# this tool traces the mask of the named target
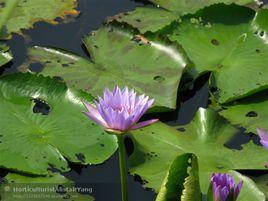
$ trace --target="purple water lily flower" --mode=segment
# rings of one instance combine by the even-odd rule
[[[242,187],[243,183],[241,180],[237,186],[236,187],[233,177],[227,174],[216,173],[218,174],[213,174],[211,178],[211,181],[213,193],[213,201],[226,201],[227,199],[228,198],[234,201],[236,200],[239,194]]]
[[[122,90],[116,85],[113,91],[106,89],[104,91],[103,98],[98,96],[98,102],[96,101],[92,105],[83,100],[83,102],[88,111],[83,113],[96,123],[106,128],[107,132],[108,131],[119,133],[124,133],[130,130],[134,130],[142,127],[147,126],[159,120],[158,119],[154,119],[137,123],[144,114],[154,103],[154,99],[149,99],[149,97],[144,95],[137,96],[135,90],[129,90],[127,86]]]
[[[257,132],[260,138],[260,142],[263,146],[264,148],[268,149],[268,132],[265,131],[265,130],[258,128],[257,127]]]

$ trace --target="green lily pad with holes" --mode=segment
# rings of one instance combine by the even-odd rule
[[[0,44],[0,68],[4,65],[11,61],[13,58],[13,57],[9,49],[9,47],[1,43]]]
[[[268,118],[268,97],[266,92],[260,92],[248,98],[238,101],[233,104],[224,106],[222,109],[222,107],[218,107],[220,115],[221,115],[226,118],[229,122],[236,126],[245,128],[247,133],[248,132],[257,134],[257,128],[262,128],[266,130],[268,130],[268,126],[267,122]]]
[[[89,188],[75,188],[74,183],[63,176],[58,174],[54,174],[50,176],[44,177],[36,177],[26,176],[14,173],[10,173],[4,178],[4,182],[0,186],[0,196],[2,201],[17,201],[24,200],[33,199],[37,201],[49,200],[53,200],[58,201],[63,200],[72,201],[70,200],[81,201],[94,201],[93,196],[79,194],[84,192],[91,193]]]
[[[201,201],[201,193],[199,184],[198,165],[196,156],[192,154],[185,154],[177,157],[175,159],[171,165],[162,184],[156,199],[156,201],[163,201],[178,200],[179,197],[181,201],[187,201],[191,200],[196,201]]]
[[[90,102],[93,100],[91,96],[82,92],[67,88],[66,85],[55,80],[41,76],[20,73],[1,77],[0,82],[0,111],[1,115],[0,124],[0,161],[1,167],[17,171],[34,174],[45,175],[50,173],[49,169],[54,168],[64,171],[69,171],[67,159],[72,162],[83,164],[98,164],[103,162],[111,156],[117,148],[117,142],[114,136],[107,134],[98,126],[81,113],[84,109],[81,99],[86,99]]]
[[[144,34],[147,32],[155,33],[154,32],[160,31],[168,26],[172,25],[174,22],[179,21],[179,16],[175,14],[159,8],[145,7],[139,7],[132,11],[125,13],[121,13],[117,15],[108,18],[108,22],[111,22],[116,21],[120,23],[125,23],[139,30],[140,33]]]
[[[251,0],[168,0],[170,1],[162,0],[148,0],[151,2],[166,9],[176,13],[180,15],[188,14],[190,13],[194,13],[200,9],[201,9],[208,6],[219,3],[231,4],[234,3],[239,5],[254,6],[260,5],[260,3],[259,1]]]
[[[220,4],[211,6],[200,11],[197,14],[183,18],[181,24],[170,36],[170,40],[180,43],[185,50],[191,61],[195,64],[197,77],[198,76],[209,71],[213,71],[210,81],[210,87],[216,89],[214,95],[219,103],[227,103],[251,95],[268,87],[267,69],[268,61],[268,45],[266,37],[266,33],[268,30],[267,16],[268,18],[268,10],[261,10],[256,13],[252,10],[248,8],[235,5],[226,5]]]
[[[118,29],[114,27],[104,27],[84,38],[84,42],[91,56],[92,62],[73,54],[49,48],[37,47],[32,48],[28,50],[29,57],[28,62],[20,68],[23,71],[32,71],[28,67],[30,64],[41,63],[43,67],[41,74],[53,77],[61,77],[70,86],[89,92],[94,96],[102,94],[103,88],[108,87],[113,88],[116,84],[120,86],[128,86],[135,89],[139,93],[144,93],[155,99],[154,107],[164,109],[169,108],[176,109],[176,104],[178,87],[182,73],[187,63],[186,59],[182,53],[174,46],[167,45],[154,41],[147,41],[147,39],[140,39],[136,36],[122,29]]]
[[[267,186],[268,182],[268,174],[264,174],[266,175],[262,175],[257,177],[251,177],[251,179],[255,182],[258,187],[265,195],[268,200],[268,184]]]
[[[259,146],[256,145],[251,142],[242,146],[242,150],[229,149],[224,145],[238,133],[238,130],[231,126],[226,120],[210,109],[204,109],[200,108],[192,122],[184,127],[179,129],[179,131],[174,128],[165,125],[161,123],[156,123],[148,127],[132,133],[131,136],[134,142],[134,152],[130,158],[129,162],[131,169],[131,173],[140,175],[146,182],[146,187],[149,187],[159,191],[161,185],[161,181],[163,181],[171,163],[177,156],[187,153],[192,153],[197,156],[199,165],[199,171],[202,192],[206,193],[209,183],[209,179],[208,179],[213,172],[221,172],[239,169],[239,170],[248,169],[265,169],[265,165],[268,161],[268,151]]]
[[[54,20],[57,18],[63,18],[67,15],[77,16],[80,13],[75,9],[77,6],[77,0],[19,0],[18,5],[14,8],[5,25],[5,30],[4,32],[7,36],[13,33],[17,33],[22,34],[22,30],[32,28],[34,23],[40,21],[45,21],[54,24],[58,24],[58,22]],[[6,4],[8,0],[0,0],[0,5],[3,7],[0,7],[0,18],[1,14],[5,8],[5,4]]]

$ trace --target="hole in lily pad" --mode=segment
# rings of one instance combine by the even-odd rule
[[[159,83],[163,82],[165,79],[164,77],[158,75],[153,78],[153,79]]]
[[[85,158],[84,154],[80,153],[79,153],[75,155],[79,161],[82,161],[80,162],[85,163]]]
[[[220,42],[218,40],[214,39],[212,39],[211,42],[213,45],[218,46],[220,45]]]
[[[222,165],[217,165],[217,167],[216,165],[217,169],[223,169],[225,167]]]
[[[68,67],[70,65],[68,64],[61,64],[62,67]]]
[[[53,76],[53,80],[54,79],[60,82],[64,82],[64,79],[62,77],[58,76]]]
[[[37,98],[35,99],[31,99],[31,102],[32,100],[35,104],[33,108],[33,112],[36,113],[41,113],[43,115],[48,115],[51,110],[51,108],[47,102],[41,99]]]
[[[257,112],[253,111],[251,111],[247,113],[246,116],[247,117],[257,117],[258,116]]]
[[[44,67],[41,63],[33,63],[29,65],[29,67],[30,71],[38,73],[42,71]]]
[[[1,8],[5,7],[5,2],[1,2],[0,5]]]
[[[185,132],[185,128],[181,127],[181,128],[176,129],[181,132]]]

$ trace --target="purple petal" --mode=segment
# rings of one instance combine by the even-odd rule
[[[106,125],[105,121],[102,117],[98,110],[93,106],[86,101],[84,101],[86,100],[82,101],[85,107],[87,108],[88,112],[82,112],[85,114],[89,117],[90,116],[91,119],[91,116],[93,121],[93,118],[96,123],[97,123],[96,121],[100,122],[101,125]],[[89,115],[87,114],[91,114]]]
[[[240,181],[238,185],[234,188],[234,197],[236,200],[240,192],[243,185],[243,181]]]
[[[263,140],[260,140],[261,145],[262,144],[264,148],[268,149],[268,142]]]
[[[220,198],[220,186],[216,186],[216,184],[213,184],[213,201],[221,201]]]
[[[257,127],[257,132],[260,138],[260,142],[267,150],[268,148],[268,134],[265,130],[258,128]]]
[[[158,119],[151,119],[153,120],[149,120],[138,123],[130,128],[133,130],[135,130],[140,128],[143,127],[147,126],[154,123],[158,121]]]
[[[152,99],[146,103],[142,106],[141,106],[138,108],[136,110],[133,114],[134,115],[133,120],[133,124],[136,124],[139,120],[146,112],[152,105],[154,101],[154,99]]]
[[[260,128],[257,128],[257,132],[261,139],[267,141],[268,141],[268,132],[267,132],[264,130]]]
[[[221,189],[220,190],[220,201],[226,201],[226,200],[228,196],[230,191],[229,191],[227,186],[225,186]]]
[[[104,121],[100,119],[96,116],[93,114],[89,112],[81,112],[84,114],[88,117],[93,121],[98,124],[102,126],[107,127],[107,125]]]

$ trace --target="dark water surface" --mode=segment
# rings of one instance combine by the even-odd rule
[[[26,57],[26,48],[34,45],[43,46],[50,46],[64,49],[85,57],[89,57],[82,47],[82,38],[93,30],[98,29],[104,21],[106,17],[114,15],[120,12],[125,12],[135,9],[135,7],[145,5],[141,2],[126,0],[79,0],[79,6],[78,8],[81,12],[80,16],[72,22],[67,24],[52,25],[42,22],[36,23],[33,29],[24,31],[26,36],[14,35],[12,40],[10,40],[6,43],[10,46],[15,59],[14,59],[9,68],[5,69],[4,74],[15,72],[17,67],[22,64]],[[75,182],[77,186],[93,188],[93,195],[97,201],[120,201],[120,179],[118,161],[118,155],[116,154],[103,164],[96,166],[82,166],[71,164],[72,171],[68,173],[64,173],[64,175]],[[182,94],[178,109],[173,112],[157,115],[161,120],[171,125],[183,125],[189,123],[199,107],[207,107],[209,94],[207,82],[209,75],[205,75],[197,81],[192,91]],[[128,180],[129,195],[130,201],[154,201],[155,195],[152,191],[144,189],[139,181],[138,177],[135,178],[129,175]],[[258,140],[256,136],[252,136],[243,134],[243,128],[240,133],[225,146],[233,148],[240,149],[242,144],[246,143],[252,139],[258,145]],[[127,140],[128,151],[131,152],[131,141]]]

